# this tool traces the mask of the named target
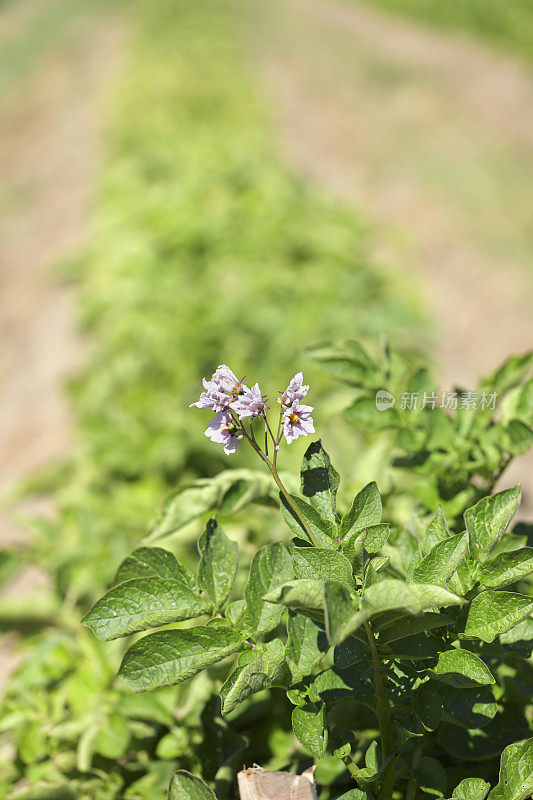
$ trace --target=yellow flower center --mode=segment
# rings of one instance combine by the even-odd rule
[[[290,423],[294,425],[300,421],[300,419],[299,415],[295,412],[293,411],[290,416],[289,419],[290,419]]]

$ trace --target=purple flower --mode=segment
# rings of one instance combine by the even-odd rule
[[[212,376],[212,381],[219,386],[221,390],[230,394],[239,394],[245,391],[249,391],[247,387],[243,384],[243,381],[238,379],[237,377],[228,366],[223,364],[218,366],[216,371]]]
[[[264,414],[266,408],[264,399],[257,382],[252,388],[239,395],[237,399],[231,404],[231,408],[236,412],[240,419],[247,417]]]
[[[224,453],[227,455],[235,453],[238,441],[237,430],[231,412],[227,410],[223,410],[218,412],[214,418],[210,422],[204,434],[213,441],[224,445]]]
[[[278,400],[283,406],[291,406],[293,402],[302,400],[307,394],[309,389],[309,385],[303,385],[303,373],[299,371],[290,382],[286,390],[283,392]]]
[[[190,407],[195,406],[199,408],[211,408],[217,412],[222,410],[228,407],[231,401],[231,397],[223,392],[220,388],[219,385],[212,380],[208,381],[204,378],[202,381],[205,391],[200,396],[199,400],[190,404]]]
[[[301,435],[307,435],[315,432],[313,421],[310,415],[313,410],[313,407],[300,404],[296,399],[292,404],[283,411],[283,432],[288,445]]]

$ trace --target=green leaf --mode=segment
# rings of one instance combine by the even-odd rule
[[[331,707],[353,699],[365,703],[370,699],[371,708],[374,704],[373,689],[370,679],[360,680],[358,670],[353,673],[341,675],[337,670],[329,668],[317,674],[308,688],[308,695],[311,702],[322,702]]]
[[[128,748],[131,736],[128,723],[120,713],[111,713],[105,717],[100,725],[94,745],[94,751],[109,759],[116,760],[123,756]]]
[[[504,449],[513,455],[517,456],[528,451],[533,444],[533,430],[523,422],[514,418],[506,427],[504,433]]]
[[[129,687],[136,691],[151,690],[180,683],[195,675],[202,670],[234,653],[244,649],[243,639],[229,627],[198,626],[192,629],[159,631],[144,637],[133,644],[124,656],[119,673]]]
[[[326,755],[328,738],[328,733],[325,720],[325,708],[323,703],[318,704],[308,703],[294,709],[292,715],[292,725],[294,733],[305,748],[316,758],[322,758]]]
[[[361,613],[359,609],[359,599],[355,596],[355,592],[351,590],[344,584],[334,581],[330,581],[325,584],[324,597],[325,618],[328,641],[333,645],[339,644],[354,631],[353,622]],[[363,624],[364,620],[359,623]]]
[[[533,547],[525,547],[518,550],[501,553],[495,557],[483,563],[478,570],[477,577],[483,585],[494,588],[511,584],[525,577],[533,571]]]
[[[449,577],[453,574],[464,557],[468,546],[468,533],[452,536],[437,543],[422,560],[413,572],[413,580],[420,583],[429,583],[444,586]]]
[[[356,496],[349,511],[344,516],[340,524],[339,534],[343,539],[348,536],[351,532],[355,532],[376,524],[380,523],[382,515],[382,501],[376,482],[371,482],[364,487]]]
[[[499,722],[499,713],[488,727],[469,730],[447,722],[442,722],[436,733],[436,737],[440,746],[460,761],[480,761],[488,759],[499,758],[504,747],[511,741],[515,741],[528,734],[523,725],[517,728],[502,726]]]
[[[222,713],[226,715],[232,711],[241,703],[250,696],[265,689],[276,687],[287,687],[291,681],[291,673],[284,656],[267,653],[257,653],[251,661],[243,666],[238,667],[228,678],[219,691],[222,699]]]
[[[389,428],[398,426],[399,420],[397,410],[390,406],[383,409],[378,409],[376,405],[376,393],[359,397],[344,413],[345,418],[359,429],[363,431],[367,434],[373,432],[381,431]]]
[[[464,516],[466,527],[469,535],[470,547],[472,554],[482,561],[488,558],[492,549],[501,538],[507,529],[520,504],[521,498],[520,487],[518,486],[481,499],[475,506],[465,510]]]
[[[498,709],[492,690],[486,686],[468,689],[467,688],[458,690],[454,687],[441,684],[439,688],[439,693],[443,703],[443,715],[446,720],[467,728],[482,728],[488,725],[495,716]]]
[[[446,626],[454,622],[454,620],[451,616],[444,613],[438,613],[429,612],[414,616],[404,616],[399,619],[395,619],[388,625],[384,627],[379,626],[379,642],[384,645],[397,640],[414,635],[420,632]]]
[[[389,556],[376,556],[368,563],[364,577],[364,587],[369,586],[381,580],[383,577],[382,571],[389,565],[390,561]]]
[[[308,579],[290,581],[272,590],[264,596],[270,602],[277,603],[295,609],[309,610],[323,612],[324,585],[323,581]]]
[[[133,551],[121,564],[118,569],[113,583],[117,584],[135,578],[156,576],[180,581],[190,586],[194,586],[194,578],[190,572],[178,562],[172,553],[159,547],[140,547]]]
[[[234,583],[238,562],[238,544],[229,540],[214,518],[207,522],[206,528],[199,540],[199,549],[201,556],[197,579],[198,585],[213,600],[216,610],[220,608],[228,598]]]
[[[306,352],[311,358],[319,362],[324,370],[344,382],[359,385],[362,378],[375,372],[377,367],[358,342],[349,341],[339,344],[323,344]]]
[[[92,723],[82,732],[77,743],[76,754],[76,763],[77,769],[81,772],[87,772],[91,769],[94,753],[94,745],[98,732],[98,724]],[[28,733],[32,733],[30,729],[24,732],[23,737],[18,746],[21,759],[27,763],[33,762],[44,756],[44,752],[36,752],[26,753],[29,742],[27,740]],[[33,743],[32,751],[36,745]]]
[[[377,774],[379,768],[378,747],[377,740],[373,740],[375,741],[371,742],[365,753],[365,767],[371,770],[375,774]]]
[[[349,584],[353,584],[352,569],[350,561],[338,551],[322,548],[292,546],[290,550],[293,561],[294,573],[297,579],[335,580]]]
[[[478,685],[487,685],[495,683],[495,679],[485,663],[476,655],[468,650],[456,649],[450,649],[440,653],[437,664],[434,668],[433,675],[441,681],[457,688],[467,688]]]
[[[216,507],[221,496],[221,487],[216,481],[202,481],[195,484],[181,488],[171,497],[167,501],[161,513],[160,517],[152,527],[147,540],[152,541],[175,532],[189,522]]]
[[[248,505],[256,501],[266,501],[271,500],[275,502],[277,498],[277,488],[272,484],[271,476],[261,470],[249,469],[231,469],[218,474],[216,478],[222,485],[223,495],[220,500],[217,507],[220,515],[235,515]]]
[[[528,617],[520,623],[516,625],[507,632],[500,635],[499,640],[500,644],[504,645],[512,651],[516,652],[524,657],[529,658],[533,651],[533,617]]]
[[[354,740],[354,735],[352,731],[335,726],[329,730],[328,753],[338,759],[344,759],[350,756],[351,751]]]
[[[398,579],[388,578],[368,588],[363,595],[362,608],[369,610],[373,613],[398,608],[404,608],[411,613],[420,613],[425,610],[453,605],[460,605],[464,603],[463,599],[441,587],[429,584],[413,583],[408,584]]]
[[[331,464],[329,456],[322,446],[321,439],[309,445],[303,459],[301,471],[301,492],[317,510],[323,519],[328,521],[336,527],[336,497],[340,479],[338,474]]]
[[[323,629],[307,616],[290,611],[287,626],[287,641],[285,649],[285,656],[293,677],[293,682],[297,682],[309,674],[328,649],[328,643]]]
[[[361,575],[363,571],[364,561],[364,545],[368,528],[361,531],[353,530],[343,539],[341,546],[343,555],[352,563],[353,571]]]
[[[438,650],[436,643],[430,637],[419,634],[414,636],[403,638],[383,647],[383,653],[387,658],[390,654],[396,660],[424,660],[437,658]]]
[[[323,519],[315,508],[304,500],[294,495],[290,495],[293,501],[307,522],[316,541],[319,547],[324,548],[336,548],[336,544],[337,528],[330,522]],[[283,519],[294,536],[298,538],[302,538],[312,543],[300,519],[293,509],[287,502],[284,496],[280,493],[279,497],[281,514]]]
[[[402,609],[411,614],[418,614],[425,610],[452,605],[461,605],[464,600],[439,586],[428,584],[408,584],[398,579],[386,578],[381,581],[368,587],[363,594],[359,608],[347,589],[340,584],[333,586],[329,592],[326,585],[325,601],[328,638],[331,644],[338,644],[376,613],[396,609]]]
[[[439,694],[435,689],[428,685],[424,684],[411,693],[411,700],[415,713],[420,720],[423,726],[428,730],[432,731],[436,729],[441,721],[443,709],[443,704]]]
[[[481,778],[467,778],[462,780],[454,790],[452,794],[452,800],[484,800],[490,789],[490,784]]]
[[[260,548],[252,560],[249,576],[245,591],[246,608],[243,619],[243,627],[245,631],[256,636],[261,636],[275,629],[281,620],[283,609],[270,601],[263,600],[265,596],[293,578],[292,559],[287,549],[282,543],[275,543]]]
[[[239,599],[229,604],[225,610],[225,616],[229,621],[233,627],[238,627],[243,620],[246,604],[244,599]]]
[[[468,612],[464,631],[465,636],[478,638],[488,643],[492,642],[497,636],[509,630],[530,615],[533,610],[533,599],[525,595],[503,591],[487,590],[473,599]]]
[[[389,524],[385,523],[373,525],[367,527],[364,538],[364,547],[367,552],[371,554],[379,552],[390,537],[391,531]]]
[[[526,377],[530,370],[533,362],[533,352],[530,351],[524,354],[512,356],[508,359],[493,373],[482,380],[480,386],[496,392],[500,395],[519,383]]]
[[[426,529],[422,546],[424,553],[428,552],[439,542],[450,537],[450,532],[448,528],[442,508],[440,506],[430,521]]]
[[[167,800],[217,800],[215,793],[201,779],[184,770],[177,770],[172,776],[168,790]]]
[[[368,796],[366,792],[360,789],[350,789],[349,791],[340,796],[337,800],[367,800]]]
[[[370,659],[370,651],[367,644],[354,636],[350,636],[334,648],[334,662],[335,666],[342,670],[349,668],[355,664]]]
[[[435,759],[427,756],[423,756],[418,763],[414,772],[417,785],[425,792],[438,797],[442,797],[446,793],[447,787],[447,776],[444,767]]]
[[[148,629],[208,614],[212,606],[182,582],[155,576],[146,578],[135,578],[114,586],[97,602],[83,619],[83,623],[92,629],[97,636],[104,640],[110,640]]]
[[[148,537],[149,541],[174,533],[191,521],[215,509],[228,513],[235,513],[246,504],[262,498],[275,499],[277,493],[269,476],[259,470],[237,469],[230,469],[221,472],[213,478],[197,480],[190,484],[179,488],[166,502],[159,518],[151,528]]]
[[[525,800],[533,794],[533,737],[525,740],[508,745],[502,753],[500,765],[499,782],[490,793],[488,800]]]

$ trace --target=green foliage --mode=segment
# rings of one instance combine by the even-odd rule
[[[291,672],[284,654],[266,653],[254,653],[250,660],[238,667],[228,678],[220,690],[223,714],[228,714],[236,708],[250,696],[263,690],[275,687],[288,687],[291,682]]]
[[[525,578],[529,557],[520,538],[505,532],[517,493],[493,519],[491,502],[471,511],[468,531],[478,549],[466,548],[461,515],[489,492],[506,462],[531,444],[531,381],[527,382],[528,359],[514,359],[483,384],[506,395],[501,415],[394,415],[391,425],[362,392],[350,416],[392,441],[386,452],[408,460],[393,469],[405,479],[394,491],[387,485],[384,507],[375,482],[342,498],[337,474],[319,441],[308,448],[299,482],[280,474],[299,511],[282,501],[269,476],[240,462],[228,471],[187,410],[200,376],[229,355],[242,370],[251,363],[275,383],[293,373],[298,348],[330,336],[373,336],[385,325],[401,339],[400,325],[414,316],[411,307],[399,302],[388,279],[369,263],[361,224],[347,211],[290,176],[271,148],[267,125],[241,64],[238,1],[135,0],[140,24],[122,86],[115,97],[105,177],[98,201],[91,251],[74,266],[92,358],[72,387],[80,445],[73,461],[41,482],[54,488],[58,519],[40,524],[27,556],[48,568],[51,589],[17,609],[14,621],[34,634],[26,643],[28,657],[10,681],[0,715],[0,793],[1,797],[149,800],[169,792],[169,797],[234,798],[233,774],[245,762],[300,770],[316,757],[322,800],[372,798],[393,763],[400,795],[415,781],[420,798],[445,792],[479,770],[495,787],[501,751],[528,736],[524,713],[532,682],[528,658],[532,641]],[[423,386],[426,378],[399,357],[380,362],[354,344],[318,360],[356,389],[407,384]],[[376,683],[366,625],[374,635],[393,716],[394,763],[377,748]],[[502,785],[522,792],[529,752],[502,758]],[[504,596],[506,633],[478,612],[490,591]],[[319,401],[329,380],[315,374],[312,386],[325,431],[338,401]],[[2,553],[1,579],[14,575],[21,554]],[[404,528],[398,506],[406,499],[422,515]],[[343,429],[341,438],[352,465],[364,452]],[[84,621],[103,639],[125,638],[102,646],[77,622],[96,600]],[[465,662],[446,671],[438,658],[450,651]],[[360,769],[360,789],[350,788],[345,765]],[[479,658],[497,683],[483,682]],[[156,506],[159,510],[139,548],[146,524]],[[312,547],[300,514],[320,546]]]
[[[183,770],[179,770],[173,774],[170,784],[168,794],[168,800],[216,800],[214,792],[202,781],[198,778]]]
[[[156,632],[139,640],[130,647],[123,658],[119,673],[129,687],[137,691],[160,688],[164,686],[174,685],[186,680],[211,665],[244,648],[244,641],[232,629],[225,626],[196,626],[190,630],[172,630]]]
[[[533,792],[533,737],[526,740],[514,743],[505,748],[501,758],[500,779],[498,784],[489,795],[490,800],[526,800]]]
[[[487,590],[476,596],[473,600],[468,611],[464,632],[466,636],[479,638],[487,642],[491,642],[499,635],[505,633],[531,614],[533,610],[533,600],[530,596],[504,591]]]
[[[387,347],[373,356],[369,355],[360,344],[349,341],[334,345],[325,344],[310,351],[310,355],[324,370],[352,388],[354,400],[345,412],[346,419],[375,440],[377,450],[383,453],[378,469],[387,475],[384,494],[390,517],[403,523],[412,511],[423,518],[440,506],[451,525],[462,525],[462,512],[471,507],[464,520],[472,549],[482,551],[484,559],[489,557],[491,548],[484,548],[487,541],[494,547],[520,503],[519,487],[489,498],[498,481],[513,458],[524,452],[533,444],[533,353],[512,357],[491,374],[480,379],[477,387],[457,388],[452,392],[441,391],[425,368]],[[436,516],[426,542],[434,544],[450,535],[443,528],[443,517]],[[386,390],[396,402],[380,408],[376,402],[378,392]],[[525,434],[518,440],[514,434],[518,425]]]
[[[238,561],[238,544],[229,540],[215,520],[211,520],[208,524],[205,531],[199,541],[199,548],[201,556],[197,580],[199,589],[203,590],[213,602],[216,610],[223,605],[231,592],[237,571]]]
[[[201,616],[209,612],[212,606],[197,593],[179,581],[154,576],[143,578],[133,578],[117,585],[108,591],[103,598],[97,602],[85,617],[84,622],[104,641],[124,636],[171,622],[176,622]]]
[[[196,586],[189,569],[196,564],[195,540],[208,516],[216,516],[231,541],[242,546],[234,591],[241,591],[254,549],[279,538],[284,523],[272,516],[278,493],[269,476],[248,467],[244,459],[231,470],[192,422],[195,414],[188,409],[200,377],[230,355],[239,369],[253,363],[277,385],[291,376],[296,353],[319,337],[350,334],[375,335],[385,322],[403,339],[403,323],[421,321],[410,301],[399,302],[393,280],[371,262],[364,220],[292,175],[275,151],[263,107],[248,76],[240,23],[244,5],[238,0],[136,0],[122,6],[128,13],[127,55],[119,87],[110,87],[103,178],[95,199],[89,248],[64,269],[78,290],[81,320],[88,343],[88,363],[70,385],[77,443],[71,460],[34,479],[28,489],[52,493],[57,518],[37,521],[27,550],[0,554],[0,580],[8,580],[28,561],[45,570],[50,580],[40,595],[0,601],[0,624],[33,634],[24,653],[29,665],[54,632],[69,630],[69,675],[84,675],[86,636],[79,631],[79,617],[111,586],[111,598],[122,597],[120,614],[107,620],[104,600],[86,619],[106,637],[199,613],[223,603],[230,588],[232,546],[205,534],[203,567]],[[92,724],[93,714],[132,699],[122,683],[111,683],[117,659],[110,659],[110,647],[100,651],[86,693],[81,676],[67,701],[53,679],[39,678],[26,666],[11,680],[0,716],[0,796],[7,796],[29,781],[24,790],[47,796],[151,798],[162,794],[171,770],[181,766],[214,781],[221,765],[245,756],[281,768],[304,757],[287,745],[291,714],[282,706],[265,706],[239,727],[243,734],[232,738],[212,701],[218,669],[213,664],[206,689],[190,712],[189,699],[179,699],[192,723],[158,720],[156,709],[126,720],[131,735],[128,750],[113,760],[94,749],[102,739]],[[16,45],[20,53],[44,48],[77,17],[91,13],[78,0],[63,0],[33,16]],[[268,627],[284,610],[259,599],[253,615],[247,609],[246,624]],[[20,712],[30,728],[19,739],[8,717]],[[245,608],[238,603],[227,606],[227,616],[236,624]],[[323,396],[328,381],[314,375],[315,397]],[[225,553],[223,574],[211,566],[221,550]],[[0,62],[14,62],[15,52],[1,51]],[[152,546],[173,533],[167,549]],[[249,511],[245,521],[234,516],[246,506]],[[138,615],[136,603],[152,602]],[[56,732],[67,726],[69,739]],[[188,685],[202,687],[201,676]],[[137,735],[146,723],[146,739]],[[146,523],[157,509],[146,536]]]
[[[301,469],[301,486],[310,502],[302,502],[286,527],[293,539],[261,547],[252,560],[241,600],[233,600],[235,589],[229,594],[237,562],[237,551],[212,519],[201,536],[197,578],[186,588],[218,603],[205,613],[208,620],[184,629],[171,626],[140,638],[128,647],[119,673],[133,689],[142,690],[180,683],[215,664],[225,680],[219,688],[222,713],[231,726],[261,703],[260,697],[286,698],[285,707],[292,705],[291,728],[300,746],[319,763],[338,760],[343,782],[349,779],[344,764],[370,799],[391,800],[393,788],[401,798],[447,797],[454,786],[453,798],[484,797],[491,785],[471,775],[480,759],[493,787],[490,797],[499,800],[525,800],[533,786],[533,756],[525,713],[533,682],[530,662],[517,655],[516,646],[532,641],[524,622],[533,610],[531,597],[514,591],[489,589],[476,577],[502,573],[486,567],[503,555],[515,554],[512,564],[525,565],[530,549],[520,547],[489,557],[506,540],[517,493],[514,489],[484,499],[465,511],[469,531],[456,533],[440,511],[433,516],[421,541],[422,559],[416,551],[410,555],[416,566],[400,578],[383,552],[395,549],[388,536],[367,536],[369,530],[381,526],[382,504],[376,484],[365,486],[344,514],[335,507],[339,478],[319,440],[308,447]],[[328,549],[305,542],[299,534],[310,520],[328,530]],[[213,592],[212,571],[206,569],[206,552],[220,548],[222,592]],[[105,596],[108,610],[122,611],[121,599],[114,600],[113,589]],[[334,780],[324,790],[324,797],[335,796],[343,784]],[[480,754],[478,740],[503,743]],[[151,597],[139,598],[139,615],[151,607]],[[500,777],[495,773],[501,754]]]

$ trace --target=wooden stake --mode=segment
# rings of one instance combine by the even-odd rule
[[[282,771],[266,770],[255,765],[253,768],[245,769],[238,773],[238,786],[241,800],[317,800],[317,796],[314,778],[315,765],[300,775]]]

